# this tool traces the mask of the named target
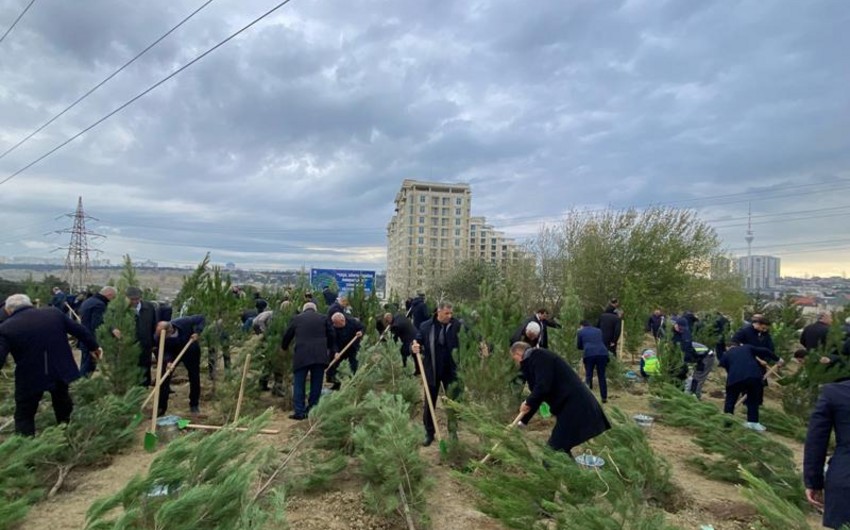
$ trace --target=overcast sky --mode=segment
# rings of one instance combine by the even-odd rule
[[[845,1],[509,1],[443,1],[292,0],[288,5],[104,123],[0,187],[0,256],[41,255],[67,243],[67,235],[44,235],[69,223],[55,217],[73,210],[81,194],[88,213],[101,219],[90,227],[108,236],[100,245],[106,258],[119,259],[122,254],[167,264],[196,264],[208,249],[214,261],[248,267],[318,267],[385,268],[386,227],[402,179],[470,182],[474,212],[522,239],[571,208],[642,206],[657,203],[697,208],[734,253],[744,252],[747,202],[752,201],[756,252],[781,256],[783,274],[842,274],[850,256],[850,81],[850,12]],[[204,2],[166,0],[38,0],[0,46],[0,154],[65,107]],[[217,0],[85,101],[0,162],[0,181],[145,89],[276,4],[275,0]],[[0,0],[1,35],[29,0]]]

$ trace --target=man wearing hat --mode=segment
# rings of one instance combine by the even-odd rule
[[[130,308],[135,312],[136,336],[140,348],[139,357],[139,366],[141,373],[141,385],[146,386],[152,386],[151,371],[151,356],[155,346],[154,336],[157,322],[156,307],[150,302],[142,299],[142,291],[138,287],[132,286],[127,288],[125,294],[128,300]]]

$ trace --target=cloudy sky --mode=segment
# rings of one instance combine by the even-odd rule
[[[254,267],[385,267],[386,225],[402,179],[465,181],[473,186],[473,211],[521,239],[569,210],[666,204],[694,208],[717,229],[732,253],[743,252],[748,200],[752,202],[756,252],[782,256],[784,274],[842,274],[850,257],[850,130],[850,11],[844,1],[629,0],[513,1],[292,0],[289,4],[72,143],[0,185],[0,256],[43,255],[67,243],[67,235],[44,235],[65,226],[80,194],[89,213],[100,219],[90,227],[108,237],[99,244],[107,258],[153,259],[163,264],[196,264],[209,249],[214,261]],[[204,1],[38,0],[0,44],[0,153],[6,151],[200,6]],[[278,0],[216,0],[99,90],[19,148],[0,158],[0,182],[276,5]],[[0,36],[30,1],[0,0]]]

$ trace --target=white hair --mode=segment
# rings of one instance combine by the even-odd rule
[[[302,307],[302,313],[303,311],[312,310],[317,310],[317,307],[315,303],[311,302],[306,302]]]
[[[110,297],[110,296],[114,297],[117,296],[117,291],[115,287],[111,286],[104,286],[104,287],[100,289],[99,294],[100,294],[105,297]]]
[[[10,314],[21,308],[26,307],[30,307],[33,305],[30,298],[25,294],[15,294],[8,296],[5,302],[5,308]]]
[[[331,320],[335,322],[340,321],[345,322],[345,315],[340,312],[336,312],[331,316]]]
[[[536,337],[540,335],[541,331],[540,325],[536,322],[529,322],[525,329],[525,334],[530,337],[532,336]]]

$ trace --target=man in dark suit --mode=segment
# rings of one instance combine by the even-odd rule
[[[336,360],[338,356],[342,355],[348,359],[350,369],[352,374],[356,374],[359,364],[357,357],[364,328],[363,324],[357,319],[340,312],[332,313],[331,320],[333,331],[333,346],[331,350],[333,354],[333,358]],[[336,373],[341,360],[337,360],[333,367],[328,370],[326,376],[327,381],[332,383],[334,391],[340,389],[340,383],[336,377]],[[352,341],[353,341],[344,354],[342,353],[345,348]]]
[[[146,386],[152,386],[151,371],[151,357],[156,345],[154,337],[157,321],[156,308],[151,302],[143,300],[141,288],[131,286],[127,288],[126,293],[129,303],[129,307],[135,312],[136,336],[140,350],[139,355],[139,365],[141,373],[141,385]]]
[[[535,314],[525,320],[521,325],[514,333],[511,338],[511,343],[517,342],[529,338],[536,341],[536,345],[542,348],[549,348],[547,328],[561,328],[560,324],[549,318],[549,314],[547,308],[539,308]],[[528,325],[535,322],[540,328],[539,334],[535,337],[528,336]]]
[[[548,403],[552,413],[556,418],[556,423],[547,443],[552,449],[565,452],[572,456],[572,448],[601,434],[611,426],[599,403],[572,368],[560,357],[551,351],[540,348],[531,348],[527,343],[517,342],[511,346],[510,353],[513,360],[520,368],[528,384],[531,393],[520,406],[519,412],[525,415],[521,418],[521,426],[527,425],[543,402]]]
[[[815,322],[806,326],[803,330],[800,338],[800,342],[805,349],[810,352],[820,349],[822,354],[826,346],[829,332],[832,321],[832,316],[830,312],[824,311],[818,314]]]
[[[287,351],[291,343],[295,341],[293,360],[293,412],[289,419],[300,420],[306,419],[310,409],[318,404],[321,394],[324,372],[329,363],[329,353],[334,347],[332,327],[326,315],[317,312],[315,303],[307,302],[302,306],[302,312],[292,318],[282,337],[281,348]],[[305,407],[306,384],[308,373],[310,377],[310,393],[308,402]]]
[[[775,352],[775,347],[770,332],[770,320],[760,314],[756,314],[752,316],[750,325],[746,324],[733,335],[731,342],[765,348],[769,349],[771,352]]]
[[[600,315],[597,327],[601,330],[604,342],[606,347],[611,354],[616,357],[617,353],[617,344],[621,336],[622,322],[621,312],[617,307],[610,306],[612,311],[605,311]]]
[[[419,291],[411,301],[409,309],[409,313],[415,327],[418,330],[424,322],[431,318],[432,316],[427,306],[424,292]]]
[[[769,360],[780,365],[784,362],[771,351],[765,348],[737,344],[733,341],[733,347],[728,350],[719,364],[727,370],[726,395],[724,413],[733,414],[736,403],[742,394],[746,394],[747,418],[745,427],[763,433],[766,429],[759,421],[759,407],[762,403],[764,384],[765,369]]]
[[[394,340],[401,343],[400,352],[402,359],[403,367],[407,368],[407,361],[411,354],[411,346],[416,337],[417,331],[413,324],[404,314],[400,313],[394,315],[388,312],[384,314],[383,321],[385,326],[389,326],[389,328]],[[418,366],[414,361],[415,369],[414,375],[419,375],[419,370]]]
[[[95,336],[97,328],[103,324],[104,320],[104,316],[108,303],[116,297],[117,292],[115,288],[110,286],[105,286],[98,293],[84,301],[80,307],[80,314],[81,324]],[[86,378],[96,369],[96,362],[85,344],[80,344],[81,355],[80,366],[80,374]]]
[[[435,407],[441,385],[450,399],[457,400],[462,392],[462,385],[458,382],[457,365],[454,352],[460,350],[460,339],[461,321],[453,318],[453,305],[444,300],[439,305],[435,316],[422,324],[411,347],[411,351],[416,355],[422,355],[421,359],[430,393],[433,407]],[[431,416],[428,405],[426,402],[423,409],[423,421],[426,433],[423,445],[427,447],[433,443],[435,432],[434,420]],[[451,412],[448,416],[448,429],[451,436],[456,436],[457,428],[455,416]]]
[[[67,339],[67,333],[74,336],[99,358],[102,352],[93,334],[83,326],[75,322],[54,307],[35,309],[27,295],[15,294],[6,299],[4,310],[9,316],[0,326],[0,368],[5,364],[7,356],[10,352],[15,360],[15,429],[18,434],[32,437],[35,433],[35,415],[44,392],[49,390],[57,422],[65,424],[69,421],[73,407],[68,384],[79,378],[80,374]]]
[[[823,510],[823,525],[829,528],[841,528],[850,523],[850,505],[847,501],[850,497],[850,379],[825,385],[822,387],[820,396],[810,418],[807,436],[804,449],[803,473],[807,500],[816,507]],[[835,431],[836,446],[825,476],[823,471],[829,446],[830,434]]]
[[[200,364],[201,350],[198,339],[205,326],[205,317],[201,315],[192,315],[175,319],[169,322],[162,321],[157,323],[155,336],[158,340],[160,333],[166,333],[163,372],[170,366],[189,341],[193,341],[180,361],[184,366],[188,373],[190,389],[189,394],[190,413],[199,414],[199,400],[201,391],[200,380]],[[167,410],[171,376],[162,381],[159,397],[159,410],[158,415],[163,416]]]

